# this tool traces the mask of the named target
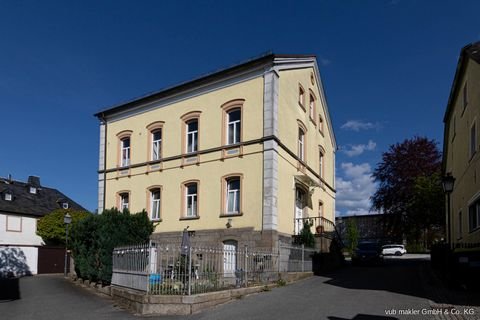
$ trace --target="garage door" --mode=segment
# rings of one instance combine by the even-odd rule
[[[64,273],[64,259],[65,249],[61,247],[49,247],[43,246],[38,248],[38,274],[59,273]]]

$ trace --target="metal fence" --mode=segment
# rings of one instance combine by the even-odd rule
[[[119,286],[145,291],[151,294],[174,295],[188,295],[221,290],[238,287],[245,287],[270,283],[278,280],[281,272],[299,272],[312,271],[312,255],[315,251],[304,247],[279,244],[278,250],[249,249],[248,247],[238,248],[234,245],[217,248],[186,247],[152,244],[146,244],[115,248],[113,252],[113,265],[112,284]]]

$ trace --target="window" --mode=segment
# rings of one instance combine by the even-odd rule
[[[480,199],[476,200],[473,204],[469,206],[469,230],[472,231],[480,227]]]
[[[230,145],[237,144],[243,141],[242,134],[243,136],[242,127],[243,109],[244,99],[235,99],[227,102],[221,105],[222,113],[222,135],[221,139],[222,145],[226,146]]]
[[[126,138],[121,139],[121,165],[122,167],[129,166],[130,164],[130,137],[126,137]]]
[[[22,232],[22,217],[18,216],[11,216],[7,215],[6,218],[6,231],[9,232]]]
[[[119,206],[122,211],[126,209],[129,209],[129,193],[125,193],[127,192],[123,193],[120,193],[119,196]]]
[[[470,153],[470,157],[474,157],[473,156],[476,152],[477,141],[476,136],[476,125],[474,121],[470,129],[470,147],[469,145]]]
[[[185,216],[188,217],[197,217],[198,215],[198,201],[197,188],[198,184],[196,182],[192,182],[185,185],[185,200],[186,208]]]
[[[151,132],[152,145],[151,156],[152,154],[151,160],[159,160],[161,156],[161,148],[162,136],[162,132],[161,128]]]
[[[463,230],[462,223],[462,211],[460,211],[458,215],[458,239],[461,239],[462,237]]]
[[[12,197],[12,193],[8,192],[4,194],[4,199],[7,201],[12,201],[13,195]]]
[[[236,108],[238,109],[234,109],[227,112],[227,143],[228,145],[235,144],[241,142],[241,108]]]
[[[320,178],[324,179],[324,169],[325,163],[324,156],[325,152],[323,151],[321,147],[320,146],[319,157],[319,174]]]
[[[305,132],[300,128],[299,127],[298,134],[298,158],[302,161],[306,160],[305,159]]]
[[[192,153],[197,151],[198,149],[198,120],[196,119],[190,121],[186,123],[187,132],[186,133],[186,152],[188,153]]]
[[[62,208],[64,209],[68,209],[69,207],[69,206],[68,202],[62,202]]]
[[[150,190],[150,214],[151,220],[160,220],[160,194],[161,196],[160,188],[155,188]]]
[[[119,167],[123,167],[130,166],[131,162],[131,136],[133,132],[133,131],[129,130],[125,130],[118,133],[117,132],[118,142],[118,152],[117,156],[118,162],[117,166]]]
[[[315,116],[316,111],[315,104],[315,98],[313,94],[311,93],[310,92],[309,99],[309,113],[310,119],[314,122],[316,117]]]
[[[226,180],[226,214],[236,214],[240,213],[240,178],[238,177],[233,177]]]
[[[301,85],[299,85],[299,97],[298,101],[301,107],[302,105],[303,109],[305,105],[305,92]]]
[[[37,192],[37,188],[32,186],[29,187],[29,192],[32,194],[36,194]]]
[[[324,123],[323,119],[321,115],[319,115],[319,129],[320,133],[322,133],[323,135],[324,131]]]

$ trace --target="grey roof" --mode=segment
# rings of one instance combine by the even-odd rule
[[[458,91],[459,90],[460,80],[461,77],[465,71],[466,63],[466,59],[471,59],[476,62],[480,64],[480,41],[475,43],[470,44],[462,48],[459,59],[457,65],[456,71],[450,93],[444,118],[444,122],[447,122],[449,116],[453,108],[453,104]]]
[[[269,52],[254,58],[250,59],[226,68],[209,73],[193,79],[146,95],[117,105],[106,109],[96,113],[93,115],[101,120],[105,117],[141,104],[151,102],[161,98],[165,97],[208,83],[217,79],[231,75],[243,70],[260,66],[273,61],[276,58],[315,58],[315,55],[299,54],[274,54]]]
[[[0,213],[10,213],[24,215],[41,217],[57,209],[62,208],[63,203],[67,202],[70,209],[81,211],[88,211],[77,203],[56,189],[41,186],[39,177],[29,177],[29,182],[24,182],[3,178],[0,177]],[[11,201],[5,200],[5,193],[9,193],[13,196]],[[30,187],[36,187],[36,194],[30,193]]]

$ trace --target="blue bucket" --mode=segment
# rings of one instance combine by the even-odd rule
[[[152,284],[156,283],[160,283],[162,282],[162,278],[161,274],[151,274],[149,277],[149,282]]]

